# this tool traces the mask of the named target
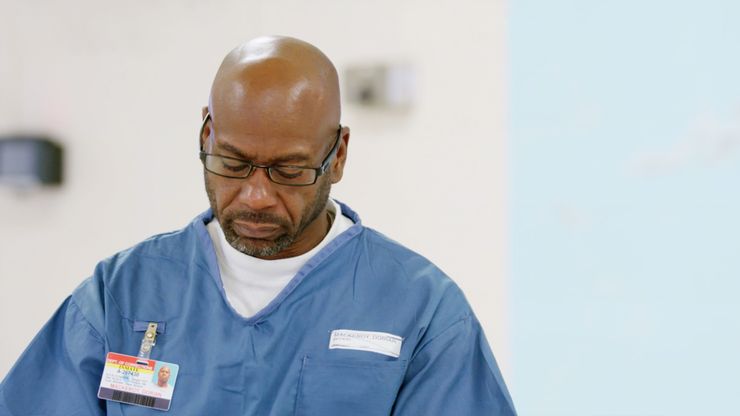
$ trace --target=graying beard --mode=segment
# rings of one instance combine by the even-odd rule
[[[231,231],[231,229],[227,227],[222,227],[227,241],[234,249],[244,254],[255,257],[270,257],[275,255],[286,249],[294,242],[295,238],[290,235],[283,235],[274,240],[267,246],[259,248],[251,246],[241,241],[240,237]]]
[[[213,214],[221,225],[222,230],[227,241],[234,249],[244,254],[255,257],[271,257],[281,252],[289,247],[294,243],[296,236],[300,235],[308,225],[318,218],[326,205],[330,194],[331,186],[328,175],[324,177],[323,182],[318,184],[320,188],[317,192],[317,197],[322,203],[312,205],[313,211],[306,217],[307,221],[299,226],[298,230],[295,235],[284,235],[279,237],[266,247],[259,248],[249,247],[245,242],[241,242],[239,236],[233,231],[229,225],[224,224],[218,216],[215,196],[209,184],[207,171],[203,170],[206,191]]]

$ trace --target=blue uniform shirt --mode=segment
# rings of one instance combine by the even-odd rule
[[[512,402],[480,326],[459,288],[428,260],[364,226],[354,212],[343,204],[342,211],[356,223],[313,257],[270,304],[248,320],[235,312],[225,299],[213,246],[205,226],[214,216],[208,210],[181,231],[155,236],[98,264],[94,273],[73,292],[38,334],[0,385],[0,415],[161,415],[160,411],[98,399],[97,392],[107,352],[136,355],[147,322],[158,322],[161,330],[150,358],[180,365],[169,414],[181,415],[515,415]],[[385,332],[403,337],[399,358],[370,351],[328,348],[333,329]]]

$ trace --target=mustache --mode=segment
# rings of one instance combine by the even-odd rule
[[[227,214],[225,219],[227,223],[232,223],[236,220],[244,221],[261,224],[274,224],[282,226],[290,226],[283,218],[267,213],[244,211],[239,211],[237,212]]]

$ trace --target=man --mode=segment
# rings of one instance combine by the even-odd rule
[[[171,370],[169,366],[163,364],[159,369],[157,373],[157,380],[154,384],[155,388],[159,389],[161,392],[165,393],[170,391],[172,387],[169,383],[169,379],[171,374]]]
[[[427,260],[361,224],[359,216],[347,206],[329,198],[331,185],[340,181],[347,156],[349,128],[341,125],[337,71],[325,55],[313,46],[293,38],[266,37],[239,46],[226,57],[215,77],[208,106],[204,110],[199,145],[210,209],[181,231],[156,236],[97,265],[94,275],[77,288],[37,336],[0,386],[0,415],[156,414],[150,410],[96,397],[107,353],[137,355],[148,323],[157,323],[157,336],[150,358],[180,365],[170,410],[178,415],[513,415],[513,406],[479,324],[459,288]]]

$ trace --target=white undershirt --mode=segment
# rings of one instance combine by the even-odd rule
[[[228,301],[239,314],[245,317],[251,317],[270,303],[290,281],[304,264],[337,236],[353,225],[352,220],[341,214],[341,209],[337,202],[330,199],[337,214],[329,231],[322,241],[316,247],[305,253],[295,257],[273,260],[264,260],[241,253],[232,247],[226,240],[223,232],[218,221],[214,219],[207,225],[207,229],[213,243],[216,255],[225,293]]]

